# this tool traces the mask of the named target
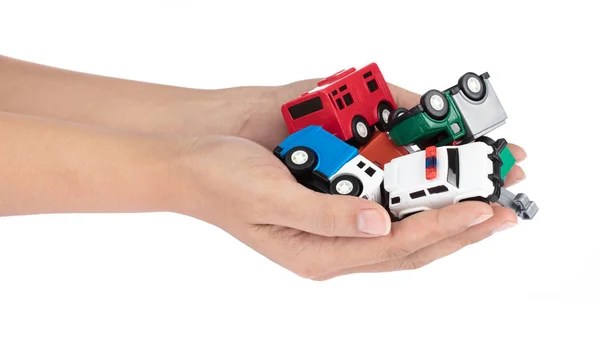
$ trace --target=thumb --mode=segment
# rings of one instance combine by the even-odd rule
[[[415,106],[419,103],[421,96],[418,94],[411,91],[389,83],[389,88],[395,101],[397,106],[404,108],[409,109]]]
[[[297,183],[291,183],[286,190],[278,191],[286,196],[282,198],[275,198],[272,210],[268,210],[273,213],[269,220],[271,224],[286,226],[314,234],[325,236],[354,237],[372,237],[390,234],[391,220],[386,210],[379,204],[373,201],[352,196],[336,195],[322,193],[311,190]]]

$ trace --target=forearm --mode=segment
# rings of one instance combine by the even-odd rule
[[[261,110],[277,110],[274,87],[240,87],[216,90],[199,90],[133,81],[88,74],[59,69],[22,61],[0,56],[0,110],[22,114],[48,117],[136,132],[187,135],[201,136],[207,134],[238,135],[246,124],[247,120]]]
[[[9,113],[0,111],[0,216],[49,213],[84,213],[173,211],[174,192],[171,169],[179,146],[177,140],[144,135],[137,135],[111,131],[101,128]]]

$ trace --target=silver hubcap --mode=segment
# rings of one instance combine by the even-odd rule
[[[341,194],[346,195],[353,191],[353,185],[350,181],[346,180],[343,180],[336,184],[336,191]]]
[[[470,91],[474,93],[477,93],[481,91],[481,83],[478,79],[474,77],[470,77],[467,81],[467,86]]]
[[[368,133],[368,129],[366,125],[362,122],[358,122],[356,126],[356,129],[359,135],[364,138],[367,137]]]
[[[387,123],[388,123],[390,114],[391,114],[390,110],[386,108],[382,112],[382,117],[384,122]]]
[[[433,108],[438,111],[441,111],[444,107],[444,103],[442,98],[438,95],[433,95],[430,99],[430,103]]]
[[[300,165],[305,164],[308,160],[308,155],[305,151],[299,150],[297,151],[296,151],[292,154],[291,159],[294,164]]]

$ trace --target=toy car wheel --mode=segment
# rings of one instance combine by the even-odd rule
[[[304,147],[295,147],[288,151],[285,157],[284,162],[286,166],[290,171],[292,173],[296,175],[300,175],[313,170],[316,165],[317,159],[315,153],[311,149]]]
[[[362,190],[362,184],[359,179],[351,175],[341,175],[333,180],[330,186],[331,194],[346,195],[353,196],[357,196],[357,197],[361,194]]]
[[[398,122],[394,122],[403,115],[408,113],[409,111],[408,109],[402,108],[398,108],[392,112],[390,116],[386,125],[385,130],[388,131],[392,129]]]
[[[393,110],[390,105],[384,102],[383,102],[379,104],[377,114],[378,112],[378,122],[376,125],[377,129],[381,131],[385,131],[390,121],[392,116]]]
[[[441,120],[448,114],[449,110],[449,104],[447,99],[443,93],[437,90],[430,90],[424,94],[421,98],[421,103],[427,115],[433,119],[437,120]]]
[[[486,198],[485,198],[478,196],[479,197],[466,198],[459,201],[460,202],[475,201],[482,202],[488,204],[490,204],[490,201]]]
[[[363,145],[369,142],[373,132],[372,128],[362,116],[356,116],[352,121],[352,130],[353,136],[356,141],[359,145]]]
[[[458,83],[460,90],[464,93],[466,97],[473,101],[478,101],[482,100],[485,96],[486,90],[485,84],[481,78],[474,73],[470,72],[465,74],[459,79]]]

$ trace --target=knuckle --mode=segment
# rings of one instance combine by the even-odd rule
[[[379,251],[375,258],[379,261],[391,261],[402,262],[405,257],[411,253],[407,248],[402,245],[390,245],[392,246],[385,247]]]
[[[453,217],[458,214],[462,214],[465,212],[457,212],[454,207],[448,207],[440,209],[434,211],[430,226],[429,227],[432,233],[437,239],[442,239],[454,235],[463,231],[466,227],[459,223],[454,222],[457,220]]]
[[[435,210],[433,220],[432,218],[433,224],[429,227],[431,228],[433,233],[435,233],[438,237],[446,234],[448,233],[445,233],[447,229],[443,228],[448,225],[447,221],[444,216],[445,216],[444,211],[442,210]]]
[[[410,257],[405,259],[403,263],[401,263],[400,268],[401,268],[405,270],[415,270],[419,269],[423,267],[427,264],[421,257]]]
[[[325,203],[319,207],[319,211],[317,217],[316,227],[320,234],[331,237],[332,236],[337,236],[339,232],[337,227],[338,225],[338,219],[334,209],[330,203]]]

